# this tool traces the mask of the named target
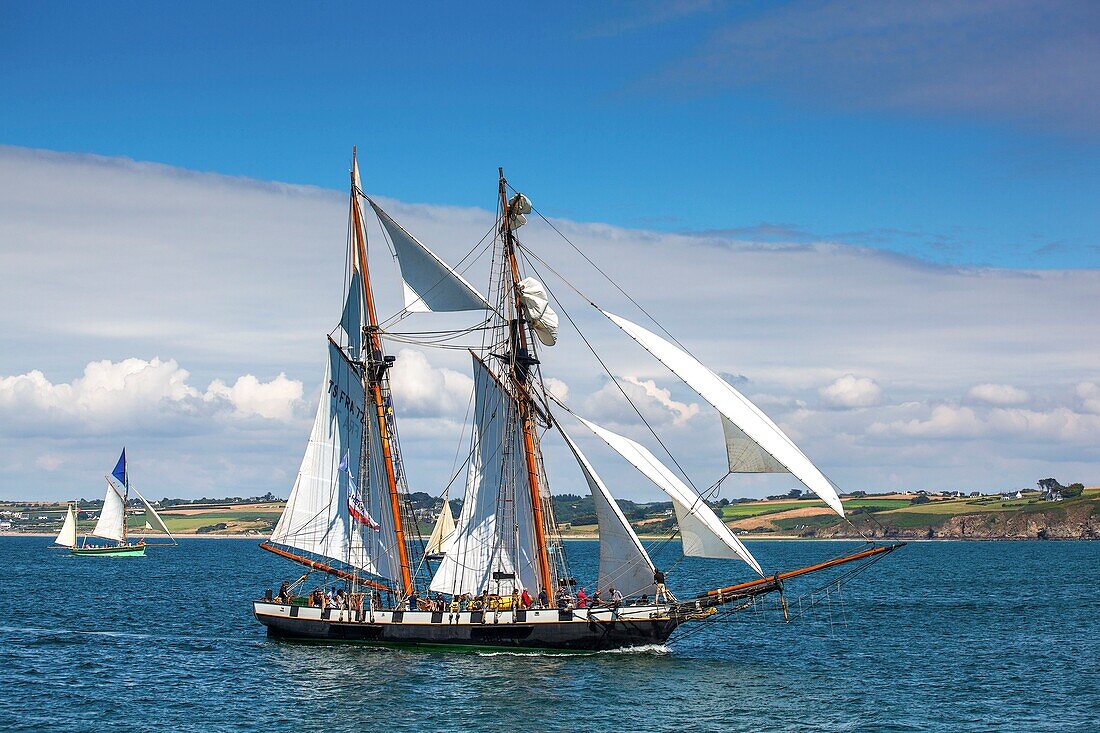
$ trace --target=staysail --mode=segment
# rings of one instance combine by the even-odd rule
[[[94,536],[121,542],[124,538],[125,508],[123,499],[115,487],[108,482],[103,505],[99,518],[92,532]]]
[[[720,415],[726,447],[729,470],[732,473],[788,473],[788,469],[755,442],[740,428],[724,415]]]
[[[574,456],[589,486],[595,507],[599,531],[599,565],[597,587],[602,590],[617,589],[625,596],[650,595],[654,593],[654,566],[644,547],[604,483],[576,444],[557,422],[558,429]]]
[[[55,540],[55,544],[60,546],[75,547],[77,542],[77,525],[73,505],[69,504],[62,528]]]
[[[738,391],[688,353],[639,325],[601,309],[602,313],[640,344],[736,426],[742,433],[822,499],[843,518],[845,510],[833,485],[776,424]]]
[[[160,515],[146,498],[139,492],[131,487],[131,491],[137,495],[145,508],[145,529],[164,532],[168,537],[174,539]]]
[[[432,591],[455,594],[469,593],[478,594],[489,588],[510,592],[513,581],[509,578],[499,585],[495,578],[515,574],[514,586],[533,590],[539,587],[538,558],[529,484],[518,407],[515,401],[481,360],[474,356],[475,430],[463,504],[454,535],[452,550],[446,554],[431,582]],[[503,493],[515,501],[500,501]],[[514,525],[516,532],[504,531]],[[504,534],[513,541],[504,543]]]
[[[672,499],[680,530],[684,555],[691,556],[717,558],[740,558],[762,576],[762,571],[757,561],[743,544],[714,513],[702,498],[686,485],[647,449],[639,443],[604,428],[583,418],[577,417],[581,422],[640,471]]]
[[[393,245],[397,258],[403,283],[405,309],[409,312],[487,310],[492,310],[487,301],[469,282],[398,224],[371,199],[367,198]]]
[[[315,421],[296,481],[283,512],[271,536],[273,542],[337,561],[389,579],[394,566],[389,552],[375,552],[381,547],[394,548],[392,521],[380,521],[376,530],[353,518],[349,508],[357,505],[352,500],[361,496],[356,481],[363,443],[364,409],[365,399],[360,376],[336,345],[330,341],[328,359]],[[385,519],[378,507],[382,502],[374,501],[368,511],[380,520]],[[382,494],[380,489],[368,492],[372,497]]]

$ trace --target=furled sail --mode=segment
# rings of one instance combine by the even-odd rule
[[[582,418],[578,417],[581,422],[640,471],[672,499],[680,530],[684,554],[688,556],[719,558],[740,558],[759,574],[764,575],[757,561],[743,544],[713,512],[704,500],[678,478],[645,447],[634,441]]]
[[[844,516],[844,509],[833,485],[776,424],[738,391],[688,353],[639,325],[601,309],[602,313],[640,344],[742,431],[749,438],[823,500],[840,516]]]
[[[534,331],[540,342],[547,346],[552,346],[556,345],[559,320],[557,314],[549,305],[549,301],[546,290],[543,284],[531,276],[518,282],[517,287],[519,291],[521,301]]]
[[[107,488],[102,509],[98,520],[92,532],[94,536],[121,542],[124,538],[125,507],[123,499],[115,487],[108,482]]]
[[[145,508],[145,528],[149,530],[159,531],[163,532],[170,537],[173,537],[159,514],[147,499],[135,489],[131,488],[141,501]]]
[[[425,550],[426,554],[446,554],[453,549],[455,534],[455,521],[445,494],[443,505],[429,539]]]
[[[484,297],[466,280],[397,223],[372,200],[367,198],[392,242],[397,258],[403,283],[405,309],[411,312],[446,311],[492,310]]]
[[[604,483],[576,444],[558,423],[557,427],[572,452],[586,479],[594,502],[599,530],[599,545],[600,551],[597,587],[602,590],[617,589],[625,596],[650,595],[654,593],[654,566],[642,544]]]
[[[315,420],[298,475],[283,512],[271,536],[272,542],[324,557],[388,578],[393,565],[387,552],[376,553],[382,541],[378,535],[387,534],[389,549],[394,546],[392,517],[377,531],[352,518],[350,510],[359,494],[355,476],[360,465],[363,427],[366,420],[364,392],[360,376],[337,346],[330,341],[328,361]]]
[[[74,547],[77,542],[77,527],[75,513],[71,503],[68,507],[65,519],[62,528],[55,540],[55,544],[61,546]]]
[[[513,582],[510,578],[498,584],[493,574],[515,575],[514,586],[534,591],[538,586],[537,554],[530,489],[517,404],[483,362],[474,356],[474,409],[475,429],[462,510],[458,519],[451,551],[446,554],[431,582],[431,590],[451,594],[478,594],[487,589],[511,592]],[[518,530],[514,533],[508,530],[513,524]],[[501,501],[504,493],[509,501]]]
[[[788,473],[787,469],[777,460],[750,438],[735,424],[720,413],[721,422],[726,446],[729,469],[730,473]]]

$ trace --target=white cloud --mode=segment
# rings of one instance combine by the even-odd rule
[[[280,375],[269,382],[261,382],[253,375],[243,375],[230,387],[215,379],[204,393],[189,384],[190,374],[173,359],[163,360],[155,357],[151,360],[130,358],[117,362],[106,360],[86,364],[82,376],[68,382],[53,383],[39,369],[15,376],[0,377],[0,409],[4,432],[10,435],[57,432],[77,429],[103,434],[152,429],[162,432],[182,431],[195,425],[195,421],[228,409],[230,414],[243,417],[258,416],[275,420],[288,421],[302,397],[302,384]]]
[[[1076,387],[1076,394],[1081,399],[1082,405],[1085,411],[1096,414],[1100,414],[1100,385],[1090,382],[1081,382]]]
[[[1006,384],[983,383],[972,387],[967,393],[970,398],[994,405],[1015,405],[1027,402],[1030,396],[1026,391]]]
[[[681,402],[673,399],[670,389],[660,387],[651,379],[641,379],[631,376],[622,376],[619,382],[621,388],[609,380],[597,391],[584,399],[585,416],[615,424],[639,424],[638,414],[630,404],[631,401],[651,425],[658,426],[665,425],[682,426],[699,412],[698,404]],[[623,396],[624,391],[629,396],[630,402]]]
[[[449,368],[438,368],[430,364],[426,356],[418,351],[406,348],[398,352],[396,361],[390,372],[391,387],[396,403],[401,406],[401,414],[420,417],[457,416],[461,418],[470,404],[473,387],[473,378]]]
[[[287,421],[292,418],[296,406],[300,405],[303,394],[303,386],[300,381],[288,379],[284,373],[265,383],[250,374],[239,377],[231,388],[220,380],[214,380],[209,386],[204,396],[204,400],[224,399],[231,403],[238,414],[242,416],[258,416],[270,419]]]
[[[868,407],[876,404],[881,400],[882,394],[881,388],[873,379],[866,377],[857,377],[852,374],[847,374],[835,380],[829,385],[819,390],[820,395],[832,406],[846,408],[853,408]]]

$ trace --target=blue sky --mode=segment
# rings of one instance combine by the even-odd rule
[[[500,4],[425,5],[279,4],[5,3],[0,28],[0,144],[118,156],[234,175],[343,189],[349,147],[360,145],[368,189],[406,201],[491,206],[497,164],[549,215],[671,232],[716,232],[762,241],[831,241],[888,249],[938,263],[1023,268],[1100,267],[1100,28],[1100,11],[1091,3],[925,3],[558,3],[535,10]]]

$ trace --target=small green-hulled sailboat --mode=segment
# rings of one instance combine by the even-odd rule
[[[87,535],[78,545],[76,516],[73,505],[69,505],[67,515],[61,531],[55,541],[56,545],[69,547],[72,555],[124,557],[145,556],[146,545],[144,537],[133,542],[127,541],[126,508],[131,490],[145,507],[145,527],[161,531],[172,541],[166,544],[177,544],[159,515],[145,497],[129,485],[125,447],[110,476],[106,477],[107,487],[101,512],[91,536],[111,541],[115,544],[89,544]]]

